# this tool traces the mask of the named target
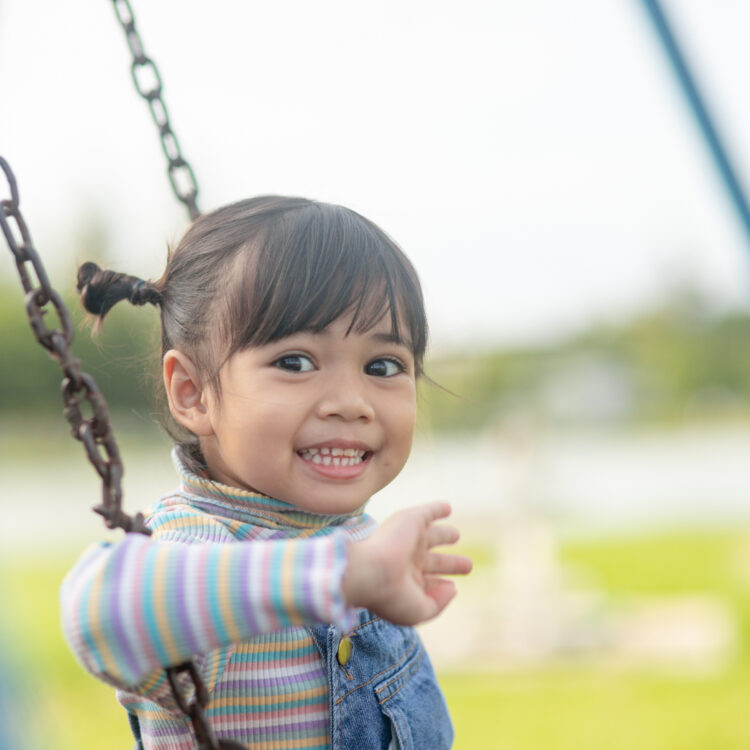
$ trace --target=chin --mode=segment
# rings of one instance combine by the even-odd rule
[[[329,496],[317,502],[309,497],[302,503],[292,503],[299,508],[308,512],[326,515],[339,515],[351,513],[364,506],[368,499],[357,498],[353,500],[350,498],[343,498],[339,500],[335,500]]]

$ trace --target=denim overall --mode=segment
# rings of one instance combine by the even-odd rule
[[[340,648],[343,635],[336,627],[324,625],[314,626],[310,630],[327,667],[329,684],[332,750],[449,750],[453,741],[453,730],[447,707],[428,656],[414,628],[396,626],[364,610],[360,610],[357,625],[345,634],[351,644],[351,654]]]
[[[428,656],[414,628],[396,626],[364,610],[358,610],[356,624],[345,635],[336,627],[324,624],[308,627],[328,671],[332,750],[448,750],[452,745],[454,733],[447,707]],[[129,713],[132,730],[137,741],[136,750],[142,750],[137,718]]]

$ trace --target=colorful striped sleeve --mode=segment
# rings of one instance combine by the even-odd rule
[[[341,583],[345,567],[347,538],[342,532],[321,537],[272,541],[190,544],[160,541],[138,534],[128,534],[116,544],[100,544],[88,549],[64,579],[61,591],[62,624],[65,636],[74,653],[88,671],[112,684],[132,690],[156,670],[246,639],[255,635],[296,625],[330,622],[344,627],[349,615],[343,598]]]

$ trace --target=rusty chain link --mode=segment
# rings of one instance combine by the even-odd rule
[[[70,426],[73,437],[83,443],[87,456],[102,480],[102,502],[93,510],[103,516],[108,527],[150,535],[141,512],[131,517],[121,510],[123,468],[118,447],[113,435],[105,400],[92,376],[82,371],[80,363],[70,350],[74,332],[69,311],[63,300],[50,283],[44,266],[35,249],[27,226],[20,210],[20,198],[15,177],[7,161],[0,155],[0,168],[6,177],[11,198],[0,201],[0,227],[16,263],[21,283],[26,294],[26,309],[31,327],[37,340],[63,370],[62,395],[65,416]],[[177,703],[192,722],[198,742],[198,750],[245,750],[243,746],[226,740],[218,741],[207,721],[203,709],[208,704],[208,694],[194,665],[190,662],[166,670]],[[194,684],[194,699],[189,703],[181,693],[176,676],[186,672]],[[49,328],[44,316],[51,310],[46,307],[51,303],[60,321],[61,328]]]
[[[62,393],[65,416],[70,426],[73,437],[83,443],[87,456],[102,480],[102,502],[93,509],[103,516],[108,527],[149,534],[141,513],[132,518],[121,510],[123,466],[110,424],[106,403],[94,379],[81,370],[80,361],[72,354],[73,326],[69,312],[59,293],[51,286],[45,269],[34,247],[30,234],[19,207],[20,200],[15,177],[7,161],[0,156],[0,166],[10,188],[10,198],[0,201],[0,227],[15,261],[24,291],[28,318],[36,338],[63,370]],[[61,328],[49,328],[44,316],[53,310],[57,314]]]
[[[83,443],[87,456],[102,480],[102,502],[92,510],[103,516],[108,527],[151,535],[141,512],[130,518],[121,508],[123,465],[112,431],[105,399],[93,378],[82,370],[70,347],[74,332],[70,314],[63,300],[50,283],[45,269],[35,249],[19,206],[20,200],[15,177],[7,161],[0,156],[0,166],[10,187],[10,199],[0,201],[0,227],[15,261],[26,298],[26,310],[34,336],[63,370],[62,393],[64,412],[74,438]],[[155,63],[145,55],[128,0],[113,0],[116,14],[125,34],[132,56],[131,73],[138,94],[146,101],[159,132],[162,149],[168,162],[168,176],[174,194],[186,207],[193,221],[201,215],[197,205],[198,186],[191,166],[182,155],[178,141],[171,127],[166,106],[163,100],[161,78]],[[165,669],[177,706],[190,719],[198,744],[196,750],[246,750],[245,746],[230,740],[217,738],[203,711],[209,702],[209,695],[193,661]],[[62,328],[49,328],[44,318],[51,302]],[[182,675],[193,684],[192,699],[185,697],[191,692],[189,683],[184,694],[178,678]]]
[[[167,173],[173,191],[178,200],[186,206],[192,221],[201,216],[197,203],[198,186],[192,167],[182,155],[178,140],[171,127],[167,109],[162,96],[162,81],[158,68],[152,59],[145,54],[141,38],[136,28],[134,15],[129,0],[113,0],[114,9],[132,55],[131,74],[137,93],[147,102],[152,118],[158,129],[161,146],[168,163]],[[228,740],[218,740],[205,716],[204,709],[208,702],[208,694],[195,666],[191,661],[181,665],[166,668],[166,672],[176,703],[192,723],[198,744],[196,750],[246,750],[243,746]],[[177,677],[184,673],[192,681],[194,690],[192,703],[183,696]]]
[[[245,746],[231,740],[218,739],[206,718],[203,710],[208,703],[209,696],[193,662],[187,663],[167,669],[167,676],[175,699],[180,710],[191,719],[198,744],[196,750],[248,750]],[[181,691],[178,679],[181,674],[186,674],[194,684],[195,688],[192,700],[188,700]]]
[[[15,261],[26,298],[26,309],[31,327],[37,340],[59,364],[63,372],[62,393],[64,412],[74,438],[83,443],[88,458],[102,480],[102,502],[93,509],[103,517],[108,528],[151,535],[141,512],[130,518],[121,508],[123,467],[118,448],[112,432],[106,402],[94,379],[82,370],[70,347],[74,333],[70,312],[57,291],[51,286],[45,269],[33,245],[30,234],[19,207],[20,200],[15,177],[7,161],[0,156],[0,166],[10,187],[10,199],[0,201],[0,227]],[[153,119],[159,130],[162,148],[168,162],[168,176],[175,196],[187,207],[191,220],[201,215],[196,202],[198,190],[192,168],[182,155],[162,97],[162,84],[158,70],[152,60],[145,55],[128,0],[113,0],[118,18],[125,32],[133,58],[131,73],[138,93],[147,101]],[[194,663],[187,663],[165,669],[177,704],[192,724],[198,744],[196,750],[247,750],[244,746],[229,740],[218,740],[203,711],[210,699]],[[178,681],[179,675],[185,675],[193,684],[192,701],[186,698]],[[44,319],[51,302],[62,328],[50,328]]]
[[[145,54],[142,41],[136,29],[134,15],[128,0],[113,0],[115,12],[124,32],[132,56],[131,73],[135,87],[139,95],[147,102],[152,118],[158,129],[162,148],[168,163],[167,173],[174,194],[187,208],[191,219],[195,220],[200,214],[197,204],[198,185],[191,166],[182,155],[178,140],[171,127],[167,109],[162,96],[162,81],[157,67],[153,60]]]

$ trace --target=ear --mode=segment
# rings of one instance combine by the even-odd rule
[[[166,352],[163,358],[163,378],[171,414],[178,423],[200,437],[205,437],[213,434],[212,424],[206,402],[206,393],[197,375],[197,369],[190,358],[182,352],[173,349]]]

